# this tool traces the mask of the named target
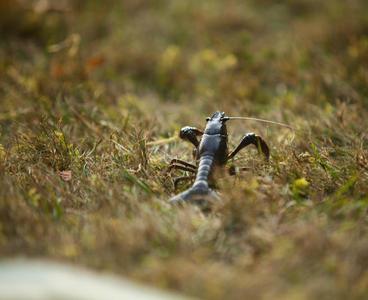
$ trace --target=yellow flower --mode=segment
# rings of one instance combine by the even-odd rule
[[[299,199],[302,197],[303,197],[307,196],[308,192],[309,182],[303,177],[304,178],[295,179],[292,185],[292,192],[295,199]]]
[[[296,179],[293,184],[293,188],[294,187],[298,189],[304,190],[305,189],[309,186],[309,182],[303,177],[303,178]]]

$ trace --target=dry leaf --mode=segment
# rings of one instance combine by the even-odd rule
[[[68,170],[64,170],[66,171],[61,171],[59,172],[59,176],[65,181],[70,181],[72,178],[72,171]]]
[[[104,64],[105,63],[105,59],[103,56],[99,55],[91,57],[87,60],[85,68],[86,68],[86,72],[89,73],[93,71]]]

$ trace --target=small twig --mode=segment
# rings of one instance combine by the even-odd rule
[[[124,151],[125,152],[129,152],[129,150],[119,143],[113,140],[111,140],[119,149]]]
[[[168,144],[176,141],[177,139],[178,141],[178,136],[174,136],[169,138],[164,139],[160,139],[155,141],[147,142],[146,145],[149,146],[155,146],[164,144]]]

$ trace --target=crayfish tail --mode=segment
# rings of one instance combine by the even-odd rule
[[[200,206],[202,209],[210,207],[213,202],[220,200],[219,196],[216,192],[209,188],[202,188],[192,187],[187,190],[175,196],[170,199],[170,204],[176,205],[180,205],[188,203],[194,204]]]

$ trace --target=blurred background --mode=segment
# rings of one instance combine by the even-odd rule
[[[359,93],[367,94],[365,78],[367,19],[367,5],[362,1],[310,1],[296,0],[274,1],[166,1],[19,1],[2,0],[0,5],[2,42],[1,64],[4,68],[19,61],[21,74],[33,74],[34,87],[55,98],[64,86],[82,84],[89,80],[104,97],[106,103],[117,102],[123,94],[133,93],[147,105],[156,101],[163,101],[171,112],[183,107],[211,112],[218,108],[228,112],[249,113],[264,112],[270,102],[281,109],[298,106],[302,111],[306,102],[319,105],[334,104],[338,101],[357,101]]]

